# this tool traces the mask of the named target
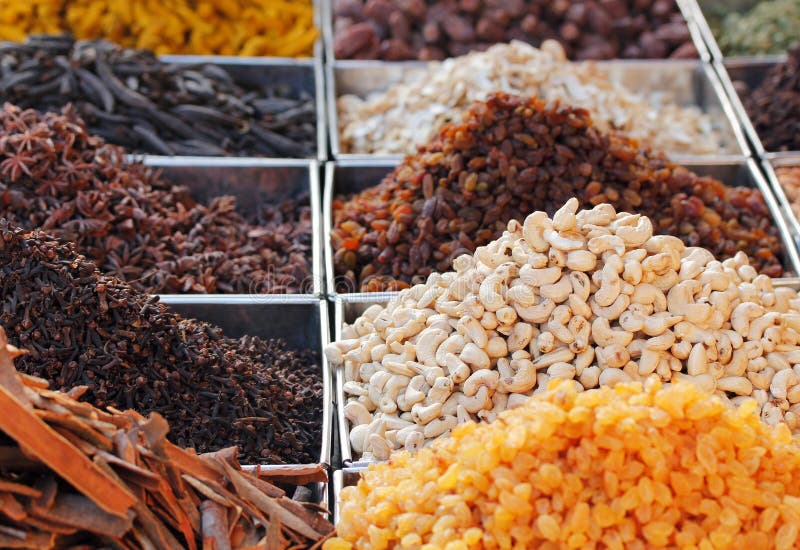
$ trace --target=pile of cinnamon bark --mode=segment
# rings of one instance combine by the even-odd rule
[[[145,418],[133,411],[102,410],[76,400],[83,391],[79,386],[67,394],[49,390],[45,381],[16,372],[12,359],[26,352],[8,344],[4,331],[0,327],[0,548],[168,548],[211,549],[256,548],[261,549],[318,548],[333,529],[318,506],[292,500],[278,485],[304,485],[326,480],[323,468],[275,468],[254,474],[241,471],[234,447],[202,456],[166,441],[169,425],[157,413]]]

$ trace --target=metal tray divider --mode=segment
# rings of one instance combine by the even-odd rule
[[[333,472],[332,480],[332,488],[331,492],[333,521],[334,525],[338,524],[340,517],[339,498],[344,487],[351,486],[357,483],[358,477],[366,468],[364,467],[346,467]]]

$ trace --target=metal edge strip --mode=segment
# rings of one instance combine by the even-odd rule
[[[323,409],[322,438],[320,450],[320,463],[330,467],[331,464],[332,434],[332,408],[334,396],[334,389],[332,383],[330,369],[330,365],[325,356],[325,348],[330,342],[330,333],[327,301],[321,299],[317,301],[317,306],[320,325],[320,366],[322,370],[323,382]]]
[[[333,252],[331,246],[332,216],[333,189],[335,184],[334,180],[336,163],[330,161],[325,164],[323,202],[322,207],[324,250],[325,248],[324,259],[325,263],[326,289],[328,297],[337,295],[335,281],[335,276],[333,264]]]
[[[337,159],[342,155],[341,150],[339,131],[339,122],[336,91],[336,68],[334,63],[328,63],[325,68],[326,91],[326,99],[328,118],[328,132],[332,158]]]
[[[343,368],[339,366],[334,367],[331,363],[331,367],[335,369],[335,375],[338,430],[341,458],[342,464],[348,464],[353,460],[352,452],[349,441],[349,427],[346,420],[343,409],[345,404],[345,399],[343,387],[344,379]],[[343,308],[343,300],[337,299],[334,303],[334,317],[335,341],[341,340],[341,334],[344,321]]]
[[[320,164],[316,161],[312,161],[308,167],[309,175],[308,180],[310,189],[309,192],[311,212],[312,232],[312,290],[314,295],[321,298],[326,295],[326,291],[324,277],[324,261],[322,244],[320,241],[321,224],[320,215],[321,206],[320,197],[320,183],[319,179],[320,171]]]

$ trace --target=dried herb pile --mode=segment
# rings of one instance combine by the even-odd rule
[[[744,106],[766,150],[773,152],[781,151],[800,150],[800,46],[790,52],[786,61],[772,68],[758,87],[750,92],[744,91]]]
[[[21,375],[14,370],[12,360],[23,352],[7,344],[5,334],[0,327],[0,532],[0,545],[4,548],[220,548],[308,548],[332,532],[332,527],[318,512],[317,507],[293,501],[276,485],[241,471],[233,448],[200,457],[165,440],[169,425],[157,413],[146,419],[134,412],[104,411],[72,399],[82,392],[78,387],[70,395],[48,390],[46,381]],[[326,479],[322,468],[309,468],[299,471],[274,472],[280,480],[302,484]]]
[[[450,270],[452,259],[500,237],[510,219],[521,220],[532,211],[542,210],[551,215],[574,195],[580,200],[582,209],[609,202],[619,211],[635,212],[653,218],[655,233],[678,235],[687,245],[708,248],[720,261],[742,250],[752,258],[755,267],[769,276],[779,276],[783,270],[778,258],[782,246],[760,191],[743,187],[730,187],[710,177],[700,177],[623,136],[598,131],[586,110],[548,105],[539,100],[496,93],[485,102],[476,102],[460,123],[446,125],[432,141],[402,163],[378,185],[350,198],[340,196],[333,204],[334,227],[330,236],[340,292],[395,290],[423,281],[430,273]]]
[[[217,197],[205,205],[192,200],[186,187],[174,186],[140,163],[125,163],[123,150],[91,135],[73,110],[65,109],[62,115],[24,110],[6,103],[0,115],[0,215],[27,229],[42,228],[60,239],[76,243],[79,252],[94,260],[102,271],[129,282],[135,289],[157,293],[294,293],[311,292],[312,214],[307,196],[262,208],[257,219],[246,219],[238,213],[234,197]]]
[[[42,111],[58,111],[68,103],[72,102],[93,132],[131,152],[170,155],[215,155],[285,157],[311,157],[316,151],[315,99],[306,93],[295,93],[286,87],[269,83],[253,85],[237,80],[219,66],[207,64],[193,66],[169,64],[160,61],[150,52],[122,48],[106,41],[76,41],[66,36],[45,35],[28,38],[24,43],[0,43],[0,96],[6,101]]]
[[[95,264],[74,253],[72,245],[62,244],[39,231],[25,232],[0,219],[0,325],[7,327],[9,342],[30,351],[18,360],[19,371],[46,379],[58,390],[86,386],[85,400],[99,407],[133,408],[142,413],[158,412],[173,426],[168,437],[178,445],[192,447],[203,453],[234,445],[239,448],[241,460],[247,463],[317,463],[321,439],[322,386],[319,355],[313,350],[288,350],[283,341],[244,337],[238,340],[225,337],[219,328],[170,313],[154,297],[139,293],[123,282],[98,274]]]

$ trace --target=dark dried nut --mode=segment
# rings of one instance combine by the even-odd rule
[[[334,15],[337,17],[361,18],[363,15],[363,3],[359,0],[333,0],[332,2]]]
[[[504,27],[491,19],[484,17],[479,20],[476,27],[476,33],[478,38],[484,41],[492,43],[496,42],[500,42],[503,40],[505,33]]]
[[[413,59],[414,53],[410,46],[402,40],[396,39],[381,42],[381,57],[386,60],[395,61]]]
[[[337,35],[334,41],[334,55],[338,58],[346,59],[352,57],[360,51],[373,46],[378,43],[378,38],[372,25],[368,23],[359,23],[349,27]]]
[[[388,25],[390,16],[396,9],[390,0],[367,0],[364,10],[364,16],[377,22],[383,25]]]
[[[438,43],[441,38],[441,31],[438,23],[433,21],[428,21],[424,26],[422,32],[423,37],[426,42],[430,44],[434,44]]]
[[[418,19],[424,18],[427,12],[427,8],[425,0],[395,0],[398,8],[411,17]]]
[[[441,49],[433,47],[426,47],[419,51],[418,59],[422,61],[433,61],[444,60],[446,57],[445,53]]]
[[[392,37],[398,39],[405,41],[407,44],[411,39],[411,27],[408,18],[399,11],[394,11],[389,18],[389,25]],[[409,56],[409,57],[413,57],[413,50]]]
[[[444,32],[453,40],[459,42],[471,42],[475,39],[475,35],[473,27],[469,19],[455,15],[449,15],[443,20],[442,25]]]
[[[672,22],[661,26],[656,29],[655,34],[656,37],[672,46],[681,45],[692,40],[688,29],[685,24]]]
[[[676,49],[670,56],[670,58],[677,59],[695,59],[698,57],[698,53],[696,47],[693,42],[687,42]]]
[[[640,36],[640,45],[643,56],[649,58],[659,58],[666,57],[668,52],[668,48],[664,41],[658,39],[654,33],[646,32]]]

